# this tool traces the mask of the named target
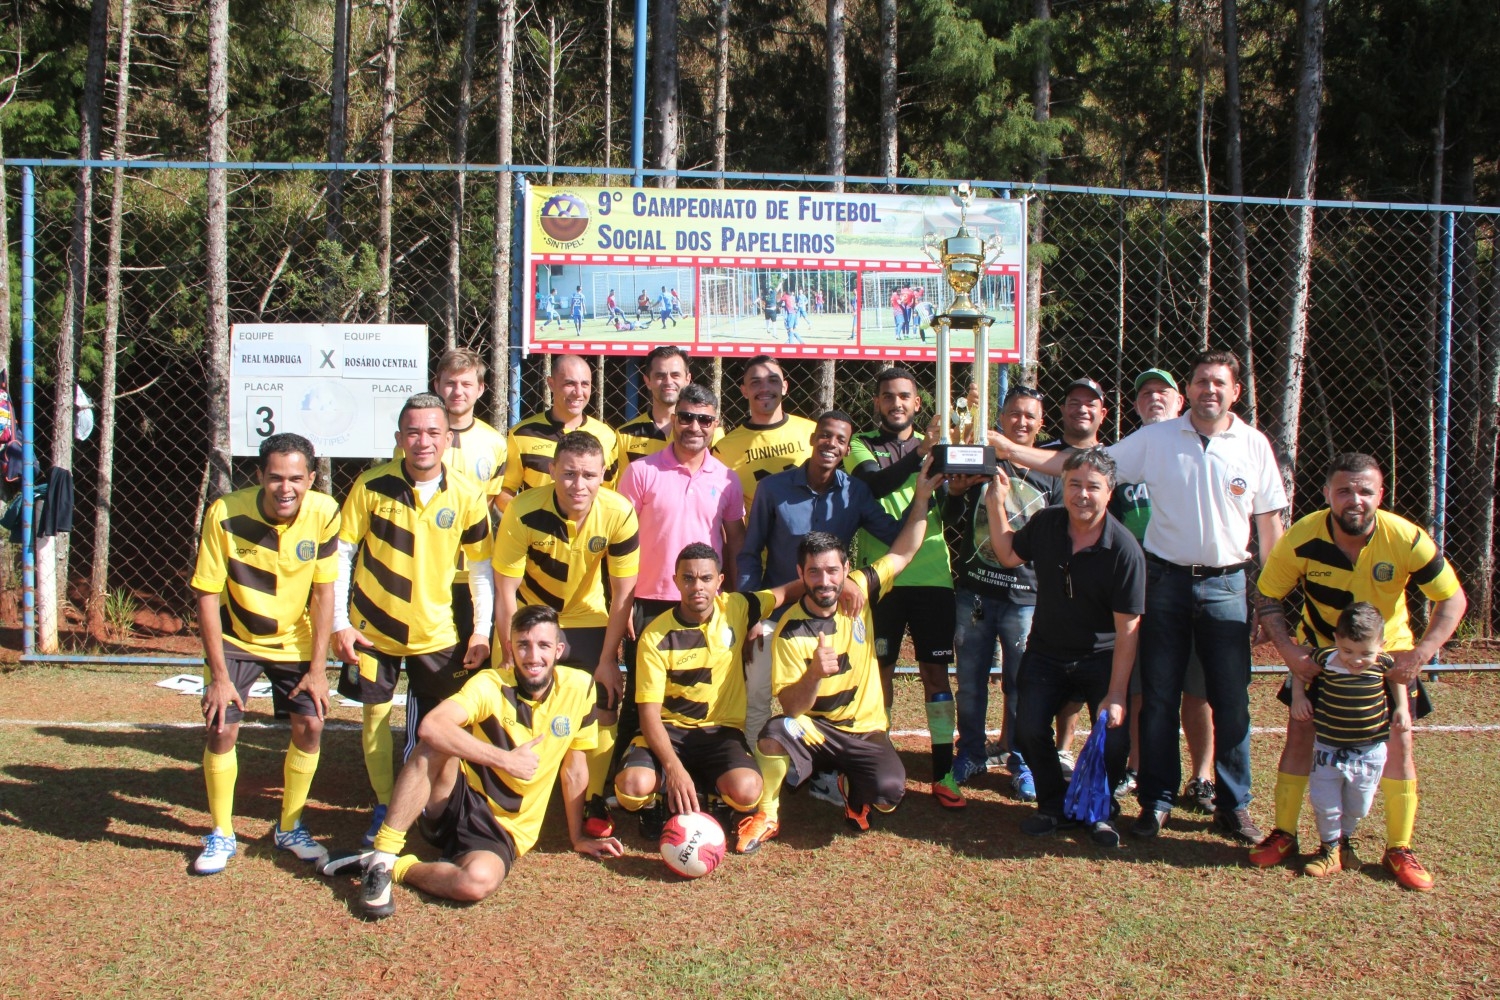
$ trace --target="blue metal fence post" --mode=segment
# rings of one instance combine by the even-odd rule
[[[524,214],[528,184],[525,173],[517,173],[512,187],[512,264],[511,279],[512,307],[510,313],[509,350],[510,406],[509,422],[512,427],[522,419],[522,387],[521,370],[523,359],[523,325],[526,302],[525,234],[527,226]]]
[[[1454,271],[1454,212],[1444,212],[1442,246],[1441,329],[1439,338],[1437,364],[1437,384],[1435,390],[1435,418],[1434,471],[1435,483],[1432,534],[1440,552],[1445,549],[1449,446],[1449,416],[1451,396],[1451,371]]]
[[[635,0],[635,23],[632,122],[632,167],[634,172],[632,186],[643,187],[644,146],[647,52],[646,44],[648,21],[648,0]]]
[[[23,610],[23,654],[30,655],[35,652],[36,634],[36,567],[34,549],[36,462],[35,453],[35,297],[34,280],[35,258],[35,190],[33,168],[25,166],[22,170],[22,329],[21,362],[22,368],[20,430],[23,450],[22,490]]]

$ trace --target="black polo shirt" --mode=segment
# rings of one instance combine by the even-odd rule
[[[1108,514],[1098,543],[1074,553],[1068,531],[1067,509],[1059,506],[1038,511],[1012,538],[1016,555],[1032,563],[1037,577],[1036,609],[1027,648],[1058,659],[1070,660],[1113,649],[1115,640],[1114,614],[1140,614],[1144,612],[1146,565],[1140,545],[1120,522]]]

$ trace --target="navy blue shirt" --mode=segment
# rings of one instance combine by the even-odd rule
[[[1098,542],[1074,553],[1067,510],[1059,505],[1039,511],[1013,535],[1014,554],[1033,563],[1037,578],[1036,610],[1027,648],[1056,659],[1073,660],[1115,648],[1115,614],[1138,615],[1144,612],[1145,586],[1145,556],[1138,542],[1113,515],[1108,515]]]
[[[829,532],[848,544],[860,527],[889,546],[900,533],[902,523],[884,510],[867,485],[836,469],[830,486],[819,494],[809,485],[806,463],[768,477],[757,484],[744,543],[736,561],[736,589],[743,593],[782,585],[797,579],[797,548],[802,538],[811,531]]]

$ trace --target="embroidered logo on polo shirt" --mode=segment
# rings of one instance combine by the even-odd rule
[[[602,536],[592,536],[587,543],[588,548],[591,553],[599,553],[606,547],[606,539]]]
[[[316,556],[316,544],[311,540],[302,540],[296,547],[296,556],[301,561],[310,561]]]
[[[452,527],[456,520],[456,513],[453,509],[444,507],[435,514],[435,523],[441,529],[447,529]]]
[[[1242,497],[1248,492],[1248,484],[1245,479],[1238,477],[1229,480],[1227,484],[1227,488],[1230,495],[1237,498]]]
[[[866,634],[866,629],[863,619],[855,619],[852,628],[852,635],[855,642],[862,644],[865,642]]]
[[[1375,580],[1382,583],[1391,581],[1394,576],[1395,568],[1393,564],[1386,562],[1377,562],[1372,569],[1372,574]]]
[[[565,716],[556,716],[551,720],[550,727],[552,734],[558,737],[567,737],[571,732],[571,720]]]

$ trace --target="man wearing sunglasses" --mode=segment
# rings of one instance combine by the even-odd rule
[[[709,389],[688,382],[674,393],[669,445],[654,453],[628,464],[618,490],[636,509],[641,543],[632,636],[641,636],[647,625],[664,612],[678,606],[681,597],[675,578],[675,556],[691,543],[708,543],[724,565],[733,566],[745,537],[745,503],[738,475],[709,451],[710,443],[718,429],[718,399]],[[627,666],[617,757],[622,755],[638,729],[635,712],[636,640],[627,637],[625,653]]]
[[[1037,512],[1019,531],[1012,530],[1004,505],[1012,484],[1005,472],[997,472],[986,495],[990,541],[998,562],[1011,567],[1030,561],[1035,566],[1037,594],[1036,613],[1017,681],[1018,697],[1015,742],[1031,766],[1036,785],[1037,813],[1020,823],[1022,832],[1043,837],[1075,825],[1063,812],[1066,784],[1053,745],[1053,719],[1064,704],[1086,702],[1094,719],[1102,707],[1107,711],[1106,764],[1111,788],[1123,777],[1128,751],[1128,728],[1125,724],[1129,680],[1135,661],[1141,615],[1145,606],[1145,556],[1132,535],[1107,510],[1116,477],[1115,462],[1100,448],[1070,453],[1062,465],[1062,505]],[[1092,824],[1089,836],[1099,846],[1118,847],[1120,838],[1112,818]]]

